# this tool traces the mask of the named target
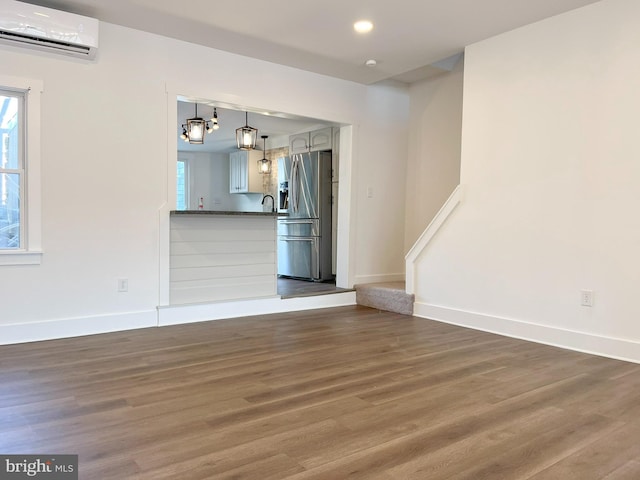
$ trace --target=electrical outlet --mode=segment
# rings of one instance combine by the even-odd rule
[[[117,281],[117,291],[120,292],[128,292],[128,279],[126,278],[119,278]]]
[[[595,293],[591,290],[581,290],[580,294],[581,296],[581,304],[582,306],[591,307],[593,306],[594,294]]]

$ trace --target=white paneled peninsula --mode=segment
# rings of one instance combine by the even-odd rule
[[[277,296],[276,219],[276,214],[269,212],[253,212],[188,210],[171,212],[170,233],[170,304],[175,305]]]

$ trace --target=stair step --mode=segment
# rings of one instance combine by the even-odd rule
[[[356,304],[407,315],[412,315],[415,296],[406,293],[405,282],[386,282],[384,283],[376,283],[355,285],[356,295]]]

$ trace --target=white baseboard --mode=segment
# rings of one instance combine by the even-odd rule
[[[356,276],[354,281],[354,285],[375,283],[396,282],[401,282],[405,281],[405,273],[397,273],[395,274],[387,274],[365,275],[360,275]]]
[[[520,339],[595,355],[637,363],[640,363],[640,342],[596,335],[584,332],[574,331],[520,321],[512,319],[503,318],[416,302],[414,306],[414,315],[419,317]]]
[[[152,327],[157,326],[157,313],[154,309],[150,311],[130,312],[115,314],[62,319],[20,324],[0,325],[0,345],[13,344],[72,337]]]
[[[285,299],[278,297],[215,303],[167,306],[160,307],[156,310],[53,320],[20,324],[0,325],[0,345],[14,344],[73,337],[145,328],[256,315],[353,305],[356,305],[355,292],[351,291],[344,293]]]
[[[200,304],[164,306],[158,308],[158,325],[163,326],[232,318],[315,309],[352,305],[356,305],[355,292],[345,292],[343,293],[282,299],[278,297],[273,297],[260,299]]]

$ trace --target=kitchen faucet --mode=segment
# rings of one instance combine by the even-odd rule
[[[264,205],[266,198],[271,198],[272,204],[272,208],[271,212],[274,213],[275,213],[275,201],[273,196],[271,195],[264,195],[261,204]]]

